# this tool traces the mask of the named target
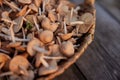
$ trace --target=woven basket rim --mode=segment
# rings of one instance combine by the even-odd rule
[[[69,59],[68,60],[68,61],[61,65],[59,67],[58,71],[56,71],[56,72],[51,74],[46,77],[39,78],[36,80],[51,80],[55,78],[55,77],[60,75],[61,74],[73,64],[78,60],[78,59],[84,52],[93,40],[94,38],[95,27],[96,15],[96,11],[93,5],[90,9],[90,11],[93,15],[94,16],[93,25],[92,23],[91,27],[87,33],[88,33],[88,35],[84,37],[83,43],[82,41],[80,48],[79,46],[78,52],[75,52],[75,55]]]

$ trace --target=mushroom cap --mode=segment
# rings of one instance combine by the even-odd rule
[[[80,33],[84,33],[88,32],[88,31],[93,23],[92,22],[94,18],[94,16],[90,13],[86,13],[84,14],[79,18],[86,24],[80,25],[79,24],[80,29],[79,27],[79,31]]]
[[[55,32],[57,29],[59,25],[57,24],[59,23],[52,23],[50,26],[49,30],[52,30],[50,31]]]
[[[9,47],[13,48],[17,47],[21,45],[21,42],[13,42],[15,43],[10,43],[6,46],[8,47],[11,48]]]
[[[33,1],[31,0],[18,0],[19,3],[25,4],[29,4]]]
[[[73,33],[69,33],[65,34],[61,34],[59,35],[62,40],[66,40],[70,39],[73,35]]]
[[[13,57],[13,58],[10,62],[9,67],[10,71],[17,73],[21,72],[20,71],[19,65],[20,66],[21,66],[25,68],[26,70],[29,66],[29,63],[27,59],[25,57],[18,55],[20,56],[17,56]]]
[[[44,17],[41,23],[43,29],[45,29],[49,30],[50,26],[50,20],[46,17]]]
[[[50,67],[47,67],[41,66],[38,73],[40,76],[46,75],[56,72],[58,69],[57,62],[54,60],[50,60],[49,62],[48,60],[49,66]]]
[[[64,42],[63,41],[60,47],[60,50],[63,54],[64,55],[67,57],[72,57],[70,56],[74,55],[74,44],[73,46],[72,42],[68,41]]]
[[[33,39],[28,43],[27,48],[27,52],[28,52],[30,56],[34,56],[36,51],[32,48],[35,46],[42,46],[43,44],[39,39],[35,38]]]
[[[23,17],[21,16],[19,17],[14,20],[14,21],[18,24],[14,25],[13,29],[15,33],[20,32],[18,31],[22,28],[23,22]]]
[[[4,64],[0,67],[2,68],[7,61],[11,59],[9,56],[3,53],[0,53],[0,61],[1,65],[2,63]]]
[[[18,16],[24,16],[26,13],[28,6],[26,6],[28,5],[24,6],[22,10],[16,15]]]
[[[39,39],[44,43],[48,43],[52,41],[53,40],[53,36],[54,36],[52,31],[46,30],[45,30],[39,34]]]

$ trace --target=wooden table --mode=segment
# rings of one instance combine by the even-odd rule
[[[62,75],[58,76],[55,80],[120,80],[120,8],[119,4],[117,7],[117,3],[111,3],[112,1],[116,1],[118,0],[97,0],[96,4],[97,14],[96,30],[95,34],[95,38],[93,42],[89,47],[85,53],[79,58],[79,60],[66,71]],[[79,0],[72,0],[78,2],[79,4]]]

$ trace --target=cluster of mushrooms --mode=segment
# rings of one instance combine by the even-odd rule
[[[9,80],[31,80],[36,79],[43,76],[46,76],[55,72],[59,69],[59,63],[62,61],[66,61],[73,56],[80,45],[81,44],[77,44],[77,40],[86,33],[87,33],[91,26],[91,21],[93,20],[93,16],[90,12],[86,12],[82,14],[79,14],[79,10],[82,8],[80,6],[76,6],[72,3],[67,0],[0,0],[0,78],[5,78]]]

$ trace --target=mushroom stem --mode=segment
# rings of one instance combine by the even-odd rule
[[[64,23],[64,33],[67,34],[67,28],[65,20]]]
[[[26,76],[28,76],[28,72],[24,67],[19,65],[20,71],[20,73]]]
[[[28,9],[24,16],[28,15],[30,13],[31,9]]]
[[[58,57],[54,57],[44,56],[45,59],[57,59],[55,60],[64,59],[68,59],[65,57],[60,57],[62,56]]]
[[[43,59],[45,58],[40,58],[40,60],[45,67],[49,67],[49,65],[46,60]]]
[[[39,8],[39,15],[42,15],[41,8]]]
[[[12,3],[10,3],[6,0],[4,0],[6,4],[14,8],[19,11],[21,11],[21,9],[13,5],[10,4]]]
[[[1,52],[9,54],[11,52],[5,51],[7,50],[0,49],[0,53]]]
[[[14,44],[16,41],[15,42],[15,37],[14,34],[15,36],[13,29],[13,24],[12,22],[10,28],[11,38]]]
[[[45,10],[46,0],[43,0],[43,6],[42,4],[43,9],[42,13],[45,13]]]
[[[40,31],[39,26],[37,23],[37,21],[36,17],[33,16],[33,20],[38,31]]]
[[[71,22],[71,18],[72,20],[74,8],[72,6],[71,10],[70,19]]]
[[[59,45],[61,45],[61,40],[58,36],[56,37]]]
[[[11,36],[10,36],[0,33],[0,36],[6,39],[7,40],[12,40]],[[22,39],[15,37],[15,41],[26,42],[30,41],[30,39]]]
[[[49,51],[47,51],[43,48],[37,47],[39,46],[34,46],[33,49],[38,52],[47,53]]]
[[[2,69],[5,64],[6,63],[2,62],[0,64],[0,71]]]
[[[81,24],[79,25],[84,24],[84,22],[82,21],[77,21],[73,22],[70,22],[70,26],[71,25]]]
[[[0,74],[0,78],[6,76],[14,74],[13,72],[7,72]]]
[[[5,22],[6,22],[14,24],[18,24],[15,22],[4,18],[0,19]]]

